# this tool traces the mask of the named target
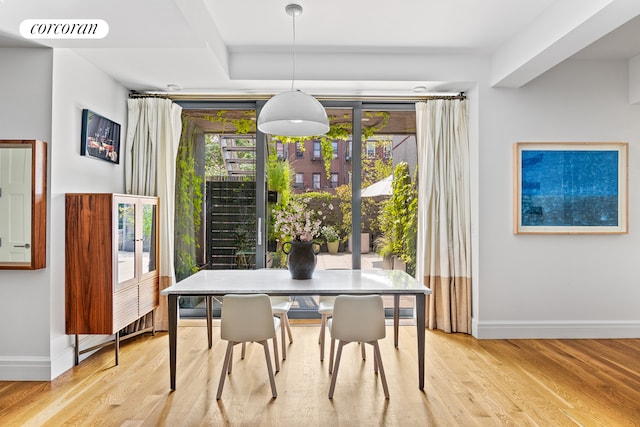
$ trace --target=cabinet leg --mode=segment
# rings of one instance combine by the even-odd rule
[[[74,357],[74,362],[76,366],[79,364],[79,338],[78,334],[75,334],[75,338]]]
[[[119,357],[120,337],[119,332],[118,330],[115,334],[115,365],[117,366],[119,363]]]
[[[155,310],[153,310],[151,311],[152,329],[152,336],[155,336],[156,334],[155,314]]]

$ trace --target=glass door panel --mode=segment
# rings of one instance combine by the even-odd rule
[[[403,111],[365,108],[362,114],[363,133],[362,154],[361,190],[362,238],[362,269],[402,269],[412,275],[415,271],[415,241],[417,222],[417,201],[413,202],[414,178],[417,157],[415,131],[416,123],[414,110]],[[401,298],[400,305],[401,315],[411,317],[413,313],[413,298]],[[388,315],[393,306],[393,297],[384,297]],[[402,181],[403,187],[394,189],[394,181]]]
[[[234,108],[182,109],[183,128],[178,157],[178,169],[176,183],[176,278],[180,280],[200,269],[256,269],[256,164],[255,109]],[[200,297],[180,298],[180,308],[182,316],[204,316],[205,301]],[[214,302],[214,316],[219,312],[219,304]]]
[[[118,222],[118,283],[121,284],[136,277],[135,262],[135,204],[120,202],[117,204]]]
[[[156,262],[157,234],[156,213],[157,208],[156,204],[148,203],[142,203],[142,274],[144,274],[155,271],[157,267]]]

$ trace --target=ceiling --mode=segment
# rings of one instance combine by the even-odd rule
[[[296,88],[318,95],[415,96],[417,86],[425,93],[455,93],[468,90],[478,77],[469,70],[477,64],[489,63],[491,86],[520,87],[568,58],[586,59],[627,60],[640,53],[640,0],[400,0],[395,2],[370,0],[299,0],[304,10],[296,20]],[[232,94],[269,95],[290,88],[292,77],[292,19],[284,10],[289,1],[283,0],[0,0],[0,47],[39,47],[70,48],[131,90],[191,94]],[[97,40],[26,40],[19,34],[19,25],[24,19],[102,19],[110,25],[107,37]]]

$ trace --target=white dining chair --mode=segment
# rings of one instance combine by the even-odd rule
[[[389,399],[389,394],[378,342],[386,336],[384,307],[382,297],[378,295],[339,295],[334,302],[333,317],[328,321],[331,338],[330,370],[332,375],[328,398],[332,399],[334,393],[343,347],[350,342],[361,342],[363,347],[365,343],[373,346],[374,354],[374,372],[379,372],[383,387],[385,398]],[[335,341],[338,341],[338,347],[335,356],[335,367],[333,363]]]
[[[321,316],[321,325],[319,337],[320,351],[320,361],[324,361],[325,347],[325,342],[326,328],[328,324],[328,320],[333,316],[333,310],[334,304],[336,297],[326,296],[320,296],[318,303],[318,312]],[[366,354],[364,344],[361,347],[362,360],[366,360]],[[331,373],[331,367],[330,365],[329,373]]]
[[[285,339],[285,328],[288,335],[289,343],[293,343],[293,338],[288,316],[289,311],[292,305],[292,299],[288,296],[271,296],[270,298],[273,316],[280,318],[281,346],[282,344],[282,359],[286,361],[286,355],[287,343]]]
[[[273,398],[277,397],[276,385],[270,356],[268,340],[273,338],[273,342],[276,364],[278,363],[277,346],[277,336],[276,331],[280,323],[280,319],[273,316],[270,298],[262,293],[252,295],[225,295],[223,298],[221,318],[221,339],[228,341],[227,348],[219,382],[216,398],[218,401],[221,397],[226,376],[231,373],[233,351],[233,347],[237,344],[253,341],[263,345]]]
[[[325,345],[325,333],[328,321],[328,319],[332,317],[335,297],[323,296],[319,296],[318,305],[318,312],[321,316],[321,325],[319,337],[320,351],[320,361],[324,361]]]
[[[293,339],[288,316],[288,313],[291,307],[292,303],[291,297],[287,296],[271,296],[270,298],[273,315],[280,319],[280,327],[282,347],[282,360],[286,360],[287,343],[285,339],[285,328],[289,338],[289,343],[293,343]],[[242,343],[241,354],[241,358],[244,360],[246,348],[246,343]],[[275,360],[276,372],[279,372],[279,361]]]

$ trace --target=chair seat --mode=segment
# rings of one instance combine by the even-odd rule
[[[292,303],[291,301],[282,301],[274,302],[272,299],[272,310],[273,314],[282,314],[286,313],[290,310]]]
[[[331,314],[333,311],[334,302],[332,301],[327,301],[321,300],[318,305],[318,313],[321,314]]]

